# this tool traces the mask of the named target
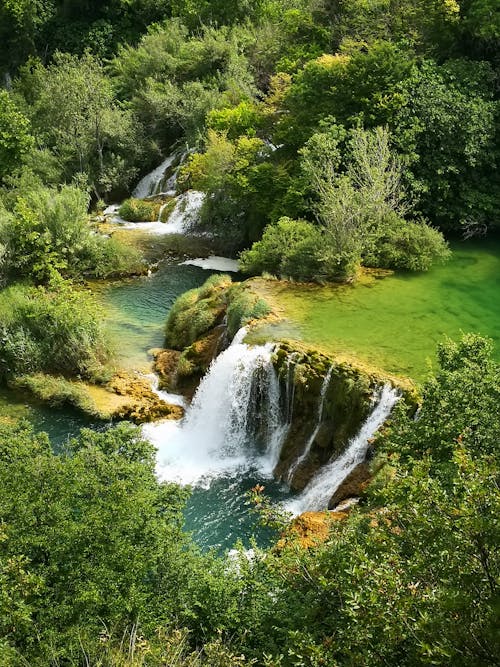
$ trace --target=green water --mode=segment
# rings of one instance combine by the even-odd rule
[[[101,291],[101,296],[107,315],[107,323],[120,364],[133,368],[141,367],[152,361],[147,352],[151,348],[162,347],[164,340],[163,331],[167,315],[176,298],[185,291],[198,287],[210,276],[210,272],[195,266],[164,263],[159,270],[150,276],[131,279],[104,287]]]
[[[500,359],[500,239],[453,244],[453,257],[448,263],[421,274],[397,274],[360,283],[350,286],[308,289],[307,294],[298,285],[279,289],[276,296],[290,321],[288,326],[275,328],[275,335],[289,335],[320,346],[326,351],[351,355],[391,372],[420,380],[424,378],[431,362],[435,364],[435,346],[445,335],[457,340],[463,332],[474,332],[489,336],[494,340],[496,357]]]
[[[0,395],[0,420],[11,420],[24,419],[30,422],[36,431],[43,431],[48,433],[56,450],[70,438],[78,434],[81,428],[90,428],[99,429],[106,428],[107,424],[101,422],[97,423],[90,418],[83,415],[77,411],[67,408],[58,409],[26,402],[21,395],[17,396],[8,390],[1,390]]]
[[[299,286],[280,287],[276,295],[288,318],[287,333],[334,352],[353,354],[393,372],[420,378],[425,375],[428,359],[433,359],[436,342],[445,334],[455,338],[463,331],[476,331],[491,336],[496,342],[496,354],[500,358],[500,242],[455,244],[453,259],[446,265],[421,275],[398,275],[340,288],[308,288],[307,293]],[[201,285],[211,273],[197,267],[164,264],[155,275],[125,281],[100,288],[99,292],[121,364],[139,368],[149,363],[148,349],[162,346],[164,321],[175,298],[186,290]],[[280,499],[286,494],[276,483],[263,480],[250,473],[246,478],[234,477],[215,480],[210,489],[194,489],[185,511],[186,527],[202,547],[230,548],[238,538],[248,545],[250,536],[256,533],[260,542],[266,541],[268,535],[260,529],[246,502],[246,492],[257,483],[264,483],[271,498]],[[72,411],[30,406],[6,392],[0,395],[0,416],[26,417],[40,430],[46,430],[57,448],[82,427],[105,428],[108,424],[94,423]],[[286,332],[275,330],[276,335]]]

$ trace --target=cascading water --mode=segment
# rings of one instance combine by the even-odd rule
[[[156,168],[141,179],[132,193],[133,197],[139,199],[143,199],[159,193],[165,172],[175,161],[179,159],[179,154],[177,150],[170,155]]]
[[[283,429],[281,416],[279,383],[271,359],[274,346],[270,344],[250,347],[242,342],[247,331],[241,329],[230,346],[216,358],[199,386],[192,403],[182,423],[169,421],[145,425],[143,434],[157,446],[157,472],[160,479],[175,481],[185,484],[209,486],[214,478],[240,473],[251,468],[258,469],[260,474],[270,477],[281,448],[281,436]]]
[[[377,391],[374,398],[374,407],[358,433],[350,442],[342,455],[322,467],[297,498],[285,503],[285,508],[296,516],[306,511],[318,511],[327,508],[331,498],[344,479],[352,472],[357,465],[365,460],[370,441],[377,431],[388,417],[400,396],[397,390],[387,384]]]
[[[286,375],[284,404],[285,416],[285,420],[287,424],[291,424],[293,416],[293,407],[295,395],[295,381],[294,383],[296,364],[300,354],[297,352],[293,352],[286,358]]]
[[[308,440],[302,453],[290,467],[287,477],[288,483],[291,483],[294,475],[298,469],[307,458],[308,457],[312,446],[317,436],[321,426],[323,416],[326,393],[330,383],[333,370],[333,366],[330,367],[323,381],[319,399],[316,425],[311,435]]]

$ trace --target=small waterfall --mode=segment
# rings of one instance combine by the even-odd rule
[[[199,220],[200,211],[205,197],[204,193],[196,191],[187,191],[178,197],[175,207],[170,215],[168,223],[160,223],[169,230],[165,233],[184,233]]]
[[[167,207],[169,203],[169,202],[162,204],[160,207],[158,214],[157,222],[162,222],[162,216],[163,212]]]
[[[142,376],[150,382],[152,391],[162,400],[172,405],[177,405],[184,408],[187,408],[187,402],[184,396],[174,393],[164,391],[159,389],[159,379],[157,375],[153,373],[145,374]]]
[[[377,431],[388,417],[400,396],[396,389],[387,384],[376,392],[374,399],[374,407],[358,433],[349,443],[343,454],[321,468],[298,497],[285,504],[286,509],[296,515],[306,511],[318,511],[327,508],[331,498],[344,479],[352,472],[357,465],[365,460],[370,441]]]
[[[295,385],[294,380],[297,361],[301,354],[297,352],[293,352],[286,358],[286,370],[285,393],[285,419],[287,424],[291,424],[293,416],[293,408],[295,393]]]
[[[159,193],[164,175],[165,171],[178,159],[179,155],[177,150],[170,155],[156,168],[151,172],[143,177],[132,192],[132,196],[137,199],[144,199],[148,197]]]
[[[282,421],[281,416],[279,383],[271,360],[274,344],[250,347],[242,342],[246,332],[244,328],[238,332],[230,346],[215,359],[202,381],[182,422],[168,421],[144,425],[143,434],[158,447],[157,472],[161,479],[190,484],[209,485],[213,478],[246,470],[252,467],[258,468],[262,475],[271,476],[281,445]]]
[[[312,446],[318,434],[322,422],[326,393],[330,383],[333,370],[333,366],[330,367],[323,381],[319,399],[316,425],[311,435],[308,440],[302,453],[290,467],[287,477],[287,482],[290,484],[295,473],[301,465],[308,457]]]

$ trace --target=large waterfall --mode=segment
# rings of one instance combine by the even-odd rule
[[[263,478],[270,478],[279,459],[282,446],[291,422],[293,398],[291,399],[294,358],[291,358],[283,394],[280,398],[280,384],[272,362],[274,344],[250,346],[243,342],[247,330],[241,328],[230,346],[215,359],[201,383],[182,422],[166,421],[144,425],[144,434],[158,449],[157,472],[160,479],[208,488],[214,479],[226,477],[241,477],[250,471]],[[387,418],[399,397],[398,393],[390,384],[375,390],[371,412],[357,433],[348,444],[343,454],[323,466],[299,495],[285,504],[286,509],[295,514],[310,510],[326,509],[332,496],[342,482],[357,465],[364,461],[371,439]],[[291,469],[293,473],[307,457],[322,420],[326,393],[332,377],[332,367],[325,376],[318,404],[317,424]]]
[[[321,468],[297,498],[286,503],[286,509],[296,515],[306,511],[315,511],[327,508],[331,498],[342,482],[355,468],[359,464],[365,460],[370,441],[388,417],[399,398],[399,392],[390,385],[386,384],[375,393],[374,404],[371,412],[361,427],[358,433],[348,444],[344,453]]]
[[[216,358],[201,383],[183,421],[177,422],[168,421],[144,426],[144,434],[158,447],[157,470],[159,478],[189,484],[208,485],[213,478],[257,468],[263,476],[270,477],[278,458],[285,427],[282,422],[280,403],[279,382],[271,360],[274,345],[270,344],[250,347],[242,342],[247,331],[241,329],[230,346]]]

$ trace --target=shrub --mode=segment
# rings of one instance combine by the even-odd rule
[[[127,221],[134,222],[147,222],[156,221],[158,218],[161,204],[157,202],[131,198],[124,201],[119,208],[119,213],[120,217]]]
[[[364,264],[368,266],[415,271],[427,271],[436,262],[448,259],[450,252],[448,245],[439,231],[423,223],[404,221],[396,215],[389,215],[375,231],[370,248],[366,253],[364,259]]]
[[[74,290],[69,282],[54,279],[49,289],[40,287],[36,288],[17,285],[4,290],[0,296],[0,379],[4,380],[18,376],[42,372],[91,378],[102,373],[103,365],[110,359],[110,351],[102,325],[102,314],[93,297],[86,292]]]
[[[278,222],[267,226],[261,240],[253,244],[251,248],[241,253],[239,267],[244,273],[253,274],[259,274],[265,271],[283,277],[303,279],[311,279],[319,269],[317,254],[322,248],[321,231],[309,222],[282,217]]]
[[[66,277],[77,278],[86,275],[101,277],[122,273],[136,272],[141,264],[138,252],[111,239],[95,234],[90,226],[87,211],[89,200],[87,193],[74,186],[64,186],[59,189],[44,187],[37,183],[32,183],[30,191],[18,193],[7,201],[11,210],[0,204],[0,248],[2,252],[0,270],[6,278],[24,276],[29,277],[40,283],[47,283],[55,270]]]

